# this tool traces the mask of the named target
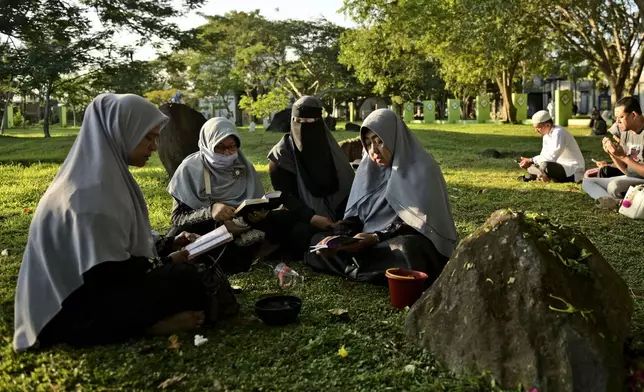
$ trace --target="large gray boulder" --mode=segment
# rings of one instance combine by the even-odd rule
[[[199,112],[183,104],[174,103],[161,105],[159,109],[170,118],[169,122],[160,134],[158,149],[159,157],[168,175],[172,177],[174,173],[185,157],[198,150],[198,141],[200,129],[206,121],[205,117]]]
[[[362,158],[362,154],[363,148],[362,143],[359,137],[355,137],[357,138],[346,139],[338,143],[341,149],[347,157],[349,162],[353,162]]]
[[[623,345],[628,333],[633,307],[628,287],[585,236],[571,229],[556,225],[542,217],[499,209],[485,224],[461,242],[439,278],[410,309],[405,326],[408,337],[429,350],[450,370],[459,373],[480,374],[486,370],[505,388],[538,388],[539,392],[556,391],[619,391],[624,389],[624,370]]]

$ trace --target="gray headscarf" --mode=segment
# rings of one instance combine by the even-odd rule
[[[370,232],[383,230],[398,216],[408,225],[412,227],[432,241],[441,254],[450,257],[458,241],[458,237],[452,215],[444,178],[440,169],[431,154],[427,152],[407,127],[393,111],[386,109],[378,109],[370,114],[364,121],[361,130],[362,143],[364,148],[364,135],[369,129],[377,134],[392,152],[394,158],[389,168],[381,168],[365,154],[358,168],[345,213],[345,218],[358,216],[365,225],[364,230]]]
[[[18,279],[15,302],[15,325],[14,348],[20,352],[35,345],[42,329],[60,310],[64,300],[84,283],[81,275],[102,262],[128,260],[131,256],[152,257],[156,255],[146,204],[142,192],[128,169],[128,155],[155,126],[165,126],[169,119],[150,102],[139,96],[105,94],[95,98],[86,110],[82,126],[77,138],[60,170],[40,201],[32,221]]]
[[[168,191],[173,197],[195,210],[205,207],[210,206],[212,202],[219,202],[235,207],[240,205],[244,200],[262,197],[264,192],[260,177],[253,166],[244,155],[241,149],[241,140],[234,124],[228,119],[221,117],[216,117],[207,121],[201,128],[198,145],[199,151],[186,157],[176,171],[168,186]],[[215,147],[228,136],[234,136],[238,143],[238,157],[230,167],[224,167],[216,164],[214,152]],[[211,189],[211,195],[207,194],[205,188],[204,170],[207,170],[210,177]]]
[[[337,208],[345,201],[350,191],[354,173],[345,154],[341,150],[337,142],[322,120],[322,104],[319,99],[309,96],[303,96],[294,103],[292,111],[293,116],[309,118],[320,118],[316,124],[294,124],[291,120],[291,133],[284,136],[276,146],[268,153],[268,158],[281,168],[297,175],[299,198],[318,215],[325,216],[335,221],[342,218],[336,215]],[[320,187],[334,189],[333,193],[323,196],[315,196],[309,186],[318,178]],[[304,135],[305,132],[317,132],[318,130],[325,133],[321,135]],[[335,169],[335,176],[331,173],[323,173]]]

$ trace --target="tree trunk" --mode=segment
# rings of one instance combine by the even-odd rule
[[[26,120],[27,122],[26,112],[27,102],[26,104],[27,96],[26,94],[22,94],[22,102],[21,107],[22,105],[21,114],[23,115],[23,119],[22,128],[25,129],[26,127]]]
[[[73,120],[73,126],[76,127],[76,114],[75,107],[74,105],[70,105],[72,110]]]
[[[51,137],[49,130],[50,114],[51,99],[52,87],[52,83],[49,81],[46,88],[45,95],[45,104],[44,123],[43,125],[44,137],[48,138]]]
[[[644,68],[644,57],[640,53],[640,57],[638,58],[636,66],[634,70],[626,84],[627,86],[627,93],[632,96],[634,95],[636,87],[638,86],[641,75]]]
[[[497,84],[501,93],[503,100],[503,108],[504,118],[506,122],[515,123],[516,121],[516,108],[512,101],[512,75],[504,71],[501,75],[496,77]]]
[[[616,102],[623,97],[624,93],[624,83],[622,82],[617,81],[613,78],[609,79],[609,83],[611,98],[611,107],[615,107]]]
[[[8,93],[7,98],[3,106],[2,107],[2,112],[0,112],[0,135],[4,135],[4,123],[5,125],[4,119],[4,115],[7,111],[9,105],[12,100],[11,93]]]

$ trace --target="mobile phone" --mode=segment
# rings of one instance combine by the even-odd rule
[[[614,134],[610,132],[607,132],[605,135],[605,137],[609,139],[612,143],[619,144],[619,142],[616,138]]]

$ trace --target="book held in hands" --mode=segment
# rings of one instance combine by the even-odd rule
[[[243,202],[239,206],[235,211],[236,215],[241,216],[246,216],[250,213],[255,211],[264,210],[273,210],[277,208],[282,204],[281,197],[281,191],[273,191],[265,194],[262,198],[252,199],[248,199]]]
[[[186,246],[185,248],[189,253],[188,259],[192,259],[198,256],[233,240],[233,237],[224,224],[214,230],[200,237],[192,243]]]
[[[341,235],[333,236],[326,237],[316,245],[310,247],[310,253],[313,253],[321,249],[337,249],[341,247],[353,244],[365,240],[362,238],[358,238]]]

